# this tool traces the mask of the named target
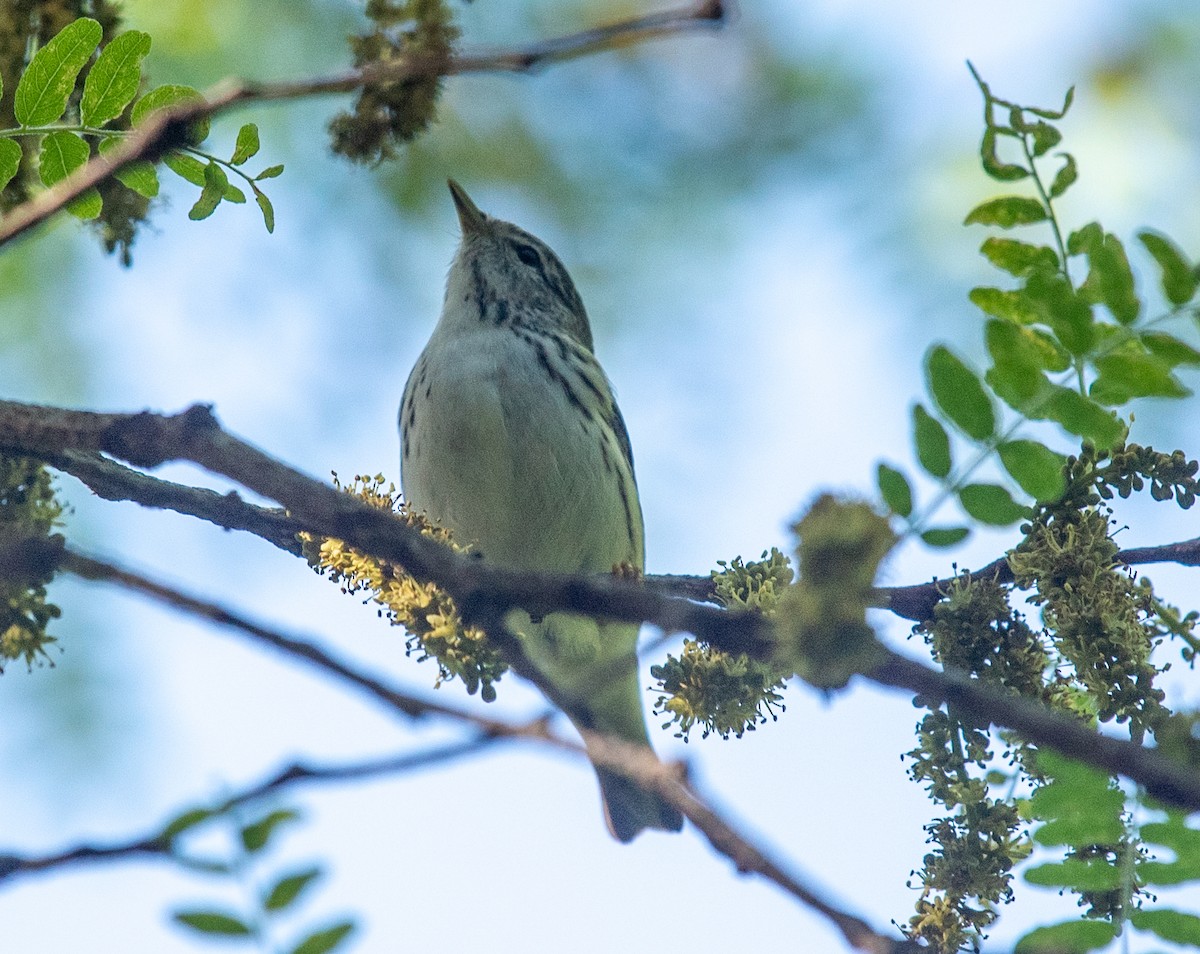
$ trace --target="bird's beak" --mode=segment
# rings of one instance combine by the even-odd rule
[[[464,237],[483,230],[488,217],[478,209],[464,189],[454,179],[448,179],[448,185],[455,204],[462,232]]]

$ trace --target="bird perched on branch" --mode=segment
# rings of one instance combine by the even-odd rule
[[[606,375],[593,354],[593,338],[584,305],[561,261],[546,244],[514,225],[483,214],[457,182],[449,183],[463,235],[450,272],[441,316],[406,385],[400,412],[403,492],[409,507],[450,529],[457,541],[472,545],[484,560],[510,569],[592,574],[620,569],[640,573],[644,566],[644,530],[628,434]],[[637,626],[554,612],[537,620],[515,610],[506,623],[519,636],[526,659],[513,667],[548,688],[576,726],[649,747],[637,667]],[[647,828],[680,830],[680,812],[616,772],[597,767],[608,828],[623,843]]]

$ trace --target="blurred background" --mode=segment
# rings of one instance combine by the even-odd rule
[[[1123,238],[1150,224],[1200,253],[1200,12],[1190,0],[881,4],[865,0],[744,0],[728,26],[585,58],[526,77],[483,75],[448,80],[437,125],[393,163],[366,169],[330,156],[324,127],[346,97],[250,107],[217,123],[212,148],[227,155],[240,122],[260,124],[263,164],[287,164],[270,186],[278,227],[268,236],[254,208],[224,206],[202,224],[185,220],[197,190],[173,177],[126,270],[67,217],[0,254],[3,397],[104,410],[176,409],[207,400],[230,430],[315,476],[383,473],[398,482],[396,411],[405,379],[436,318],[458,228],[444,179],[456,177],[483,208],[544,238],[570,267],[591,314],[599,356],[615,384],[636,452],[651,572],[706,573],[719,560],[789,545],[788,523],[820,489],[871,491],[878,459],[909,467],[908,408],[921,394],[921,355],[936,338],[979,360],[981,319],[965,292],[997,278],[976,252],[984,231],[960,225],[970,207],[998,191],[977,166],[981,105],[966,59],[1007,99],[1054,108],[1074,83],[1077,103],[1062,127],[1083,175],[1060,209],[1072,227],[1098,217]],[[770,885],[738,876],[692,832],[619,846],[603,831],[594,779],[584,764],[510,744],[476,758],[392,780],[295,792],[307,821],[281,839],[270,870],[325,857],[327,877],[277,940],[349,911],[361,919],[351,950],[726,950],[763,944],[839,951],[841,938]],[[297,757],[333,761],[418,749],[454,737],[444,726],[412,727],[282,659],[113,589],[62,579],[52,590],[64,611],[53,669],[9,665],[0,683],[0,850],[35,853],[144,833],[189,805],[230,793]],[[792,685],[782,717],[739,740],[654,738],[663,756],[689,758],[702,791],[878,929],[909,916],[931,808],[900,762],[919,714],[903,696],[858,683],[831,699]],[[422,693],[437,672],[404,657],[402,633],[269,544],[179,516],[99,501],[66,476],[60,482],[76,543],[300,634]],[[127,25],[151,33],[150,80],[207,86],[225,76],[292,79],[346,68],[345,35],[363,28],[359,4],[329,0],[128,0]],[[183,952],[207,947],[170,924],[173,907],[245,903],[245,894],[156,862],[128,862],[15,881],[0,890],[4,951]],[[639,2],[478,0],[458,7],[465,46],[520,44],[651,10]],[[887,566],[889,583],[916,582],[993,560],[1013,538],[992,532],[947,555],[908,545]],[[1173,541],[1200,534],[1195,514],[1138,502],[1119,505],[1125,547]],[[1134,439],[1199,452],[1195,404],[1144,402]],[[1001,950],[1039,919],[1072,916],[1072,901],[1017,884],[1018,902],[992,935]],[[1194,606],[1197,573],[1159,566],[1147,570],[1166,597]],[[514,718],[538,711],[538,696],[508,677],[489,712]],[[880,614],[880,630],[894,647],[921,654],[902,621]],[[1177,664],[1170,681],[1180,703],[1200,703],[1194,675]],[[161,476],[222,487],[193,468],[169,467]],[[444,698],[483,707],[452,684]]]

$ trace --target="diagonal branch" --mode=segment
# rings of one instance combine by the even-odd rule
[[[264,507],[247,502],[235,492],[223,494],[166,481],[119,464],[96,453],[69,451],[36,455],[58,470],[71,474],[103,499],[131,502],[193,516],[229,530],[247,531],[296,556],[302,551],[295,535],[306,528],[281,509]],[[919,622],[930,617],[948,582],[937,579],[925,583],[875,588],[877,604],[901,617]],[[1172,562],[1184,566],[1200,566],[1200,537],[1178,542],[1120,550],[1114,559],[1127,567]],[[713,603],[714,591],[711,576],[669,574],[644,576],[643,586],[664,596]],[[995,577],[1000,583],[1011,583],[1014,577],[1004,556],[971,573],[974,578]]]
[[[283,504],[296,519],[315,532],[340,539],[358,550],[400,564],[416,577],[437,582],[453,597],[465,620],[494,620],[515,606],[536,614],[564,610],[632,622],[649,622],[668,630],[690,630],[721,649],[762,657],[775,646],[772,622],[756,614],[732,612],[675,599],[623,581],[583,579],[555,574],[514,572],[462,558],[384,512],[295,471],[222,430],[208,407],[195,406],[177,415],[107,414],[40,407],[0,401],[0,450],[33,454],[60,453],[69,448],[114,454],[142,467],[177,459],[190,460]],[[977,680],[923,666],[889,652],[889,660],[865,677],[939,702],[951,700],[986,721],[1015,730],[1031,742],[1049,746],[1140,782],[1154,797],[1200,810],[1200,774],[1188,771],[1154,750],[1105,736],[1031,701],[996,691]]]
[[[769,849],[752,841],[699,796],[686,779],[684,766],[663,764],[649,748],[596,732],[583,731],[586,749],[552,732],[544,719],[524,724],[510,724],[398,692],[336,660],[310,642],[272,630],[210,602],[187,595],[125,569],[75,553],[56,541],[13,541],[0,538],[0,573],[11,578],[46,572],[48,561],[86,578],[119,584],[184,612],[229,627],[259,642],[299,659],[363,691],[409,717],[438,716],[477,728],[476,737],[429,752],[346,766],[320,767],[293,765],[222,802],[215,813],[263,796],[297,782],[354,780],[460,757],[498,739],[528,739],[578,755],[586,753],[593,763],[623,774],[675,806],[703,833],[715,850],[728,857],[740,872],[760,875],[830,921],[853,948],[873,954],[896,954],[915,949],[909,942],[880,934],[864,920],[835,906],[773,855]],[[0,853],[0,881],[17,874],[45,871],[81,863],[171,854],[172,840],[166,830],[107,845],[83,845],[41,858]]]
[[[74,173],[9,212],[0,223],[0,246],[32,229],[88,190],[140,159],[155,160],[165,151],[186,141],[187,129],[194,121],[219,114],[246,103],[260,101],[287,101],[323,95],[351,92],[372,83],[395,83],[430,77],[492,72],[529,72],[556,63],[700,27],[716,27],[724,21],[725,11],[722,0],[698,0],[686,6],[638,17],[509,50],[444,56],[419,51],[397,61],[325,77],[269,83],[227,79],[211,87],[202,100],[192,101],[151,114],[112,150],[94,157]]]

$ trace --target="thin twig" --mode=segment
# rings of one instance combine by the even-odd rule
[[[402,774],[472,755],[496,740],[495,736],[483,734],[471,738],[418,752],[336,765],[313,765],[294,763],[241,791],[213,802],[207,811],[215,816],[237,806],[247,804],[299,784],[352,781]],[[46,873],[65,867],[104,861],[116,861],[145,856],[167,856],[173,849],[172,840],[165,836],[163,827],[151,833],[106,844],[84,844],[46,855],[0,854],[0,882],[24,874]],[[179,817],[184,812],[178,811],[172,817]]]
[[[553,64],[699,27],[711,27],[722,23],[725,13],[721,0],[701,0],[683,7],[634,18],[513,49],[446,56],[417,53],[388,64],[375,65],[330,76],[268,83],[227,78],[209,89],[202,100],[191,101],[153,113],[110,151],[95,156],[66,178],[10,211],[0,222],[0,246],[20,236],[65,207],[68,203],[139,159],[153,160],[175,144],[185,142],[189,124],[250,102],[285,101],[354,91],[369,84],[401,82],[420,78],[490,72],[527,72]]]

